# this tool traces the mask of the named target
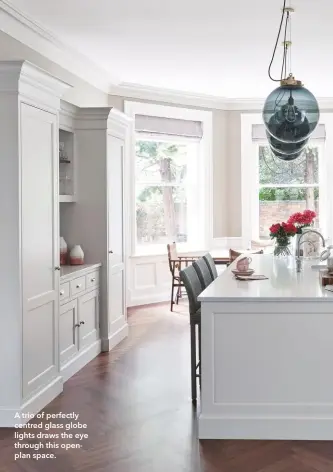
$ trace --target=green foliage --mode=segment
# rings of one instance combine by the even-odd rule
[[[289,185],[309,183],[313,183],[318,182],[318,147],[314,145],[308,145],[300,157],[293,161],[284,161],[274,157],[268,146],[259,146],[259,178],[261,184],[285,184]]]
[[[302,201],[306,200],[306,189],[304,188],[291,187],[287,188],[283,188],[261,188],[259,192],[259,200],[262,201]],[[314,197],[317,201],[319,197],[319,189],[314,187]]]

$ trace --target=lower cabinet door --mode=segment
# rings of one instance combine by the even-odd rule
[[[79,332],[79,348],[80,350],[85,348],[92,344],[99,339],[99,294],[98,290],[94,290],[86,294],[85,294],[78,298],[78,320],[80,327],[78,328]]]
[[[77,299],[60,306],[59,336],[60,351],[60,365],[62,366],[68,362],[71,358],[78,354],[79,346],[79,335],[78,318]]]

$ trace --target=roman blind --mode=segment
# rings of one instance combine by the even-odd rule
[[[262,124],[256,124],[252,126],[252,140],[255,141],[262,141],[267,139],[266,136],[266,130],[264,125]],[[326,136],[325,124],[319,124],[314,131],[311,136],[310,139],[318,139],[325,140]]]
[[[135,131],[139,133],[146,133],[154,135],[160,135],[179,136],[202,139],[203,134],[203,129],[202,122],[180,119],[168,118],[136,114],[135,117]]]

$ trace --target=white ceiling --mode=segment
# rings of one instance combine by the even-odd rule
[[[267,78],[267,70],[280,19],[283,0],[82,0],[10,0],[11,4],[25,13],[45,28],[107,70],[112,78],[116,77],[119,83],[129,83],[234,98],[264,97],[275,85]],[[333,52],[333,0],[292,0],[292,5],[296,10],[292,20],[293,40],[293,72],[312,92],[321,97],[332,97]],[[281,62],[279,58],[273,71],[278,75]]]

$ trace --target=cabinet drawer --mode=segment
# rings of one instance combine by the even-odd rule
[[[99,271],[95,271],[93,272],[92,272],[87,275],[86,276],[86,289],[92,288],[98,286],[99,282]]]
[[[61,304],[63,301],[68,299],[70,295],[70,287],[69,282],[67,282],[60,285],[59,298]]]
[[[75,296],[74,295],[83,291],[86,289],[86,281],[85,276],[80,277],[73,279],[75,280],[70,281],[70,288],[71,296]]]

